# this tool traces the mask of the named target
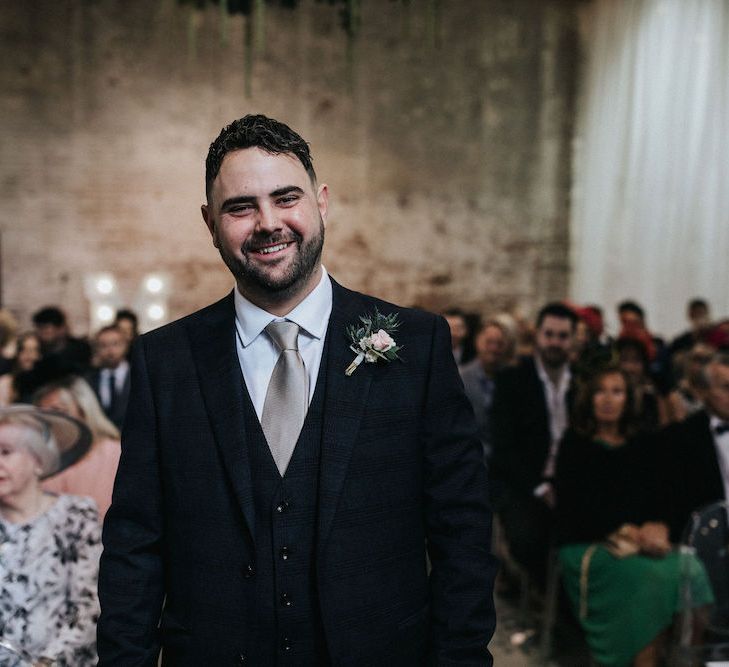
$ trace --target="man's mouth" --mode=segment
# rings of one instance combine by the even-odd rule
[[[268,255],[276,253],[281,251],[293,244],[293,240],[288,242],[284,242],[271,245],[263,246],[258,248],[254,248],[253,251],[255,254],[262,255]]]

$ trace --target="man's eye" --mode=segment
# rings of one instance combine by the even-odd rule
[[[278,203],[282,205],[290,205],[298,201],[298,197],[294,195],[288,195],[279,198]]]

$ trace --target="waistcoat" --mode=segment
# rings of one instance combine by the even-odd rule
[[[248,393],[244,391],[244,408],[255,513],[255,550],[256,570],[255,603],[256,624],[252,665],[276,666],[291,665],[301,667],[326,665],[328,661],[317,593],[316,570],[316,531],[318,511],[318,494],[327,350],[325,346],[315,391],[300,434],[285,475],[281,477],[275,464]]]

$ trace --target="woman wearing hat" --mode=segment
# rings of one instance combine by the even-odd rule
[[[28,406],[14,406],[0,409],[0,665],[49,665],[83,667],[96,664],[95,627],[99,609],[96,590],[99,558],[101,550],[98,514],[92,499],[64,495],[58,496],[45,493],[40,486],[42,479],[72,464],[87,451],[91,438],[88,428],[74,419]]]

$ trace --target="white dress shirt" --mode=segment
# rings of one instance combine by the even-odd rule
[[[298,347],[308,375],[309,391],[308,399],[310,404],[315,390],[322,356],[325,336],[332,308],[332,283],[327,273],[322,265],[322,276],[317,286],[309,295],[284,317],[278,317],[260,308],[241,295],[237,288],[234,290],[235,320],[238,357],[244,379],[257,416],[261,419],[269,382],[280,353],[264,330],[272,321],[290,321],[299,324]]]
[[[560,442],[568,425],[568,410],[566,397],[571,381],[571,372],[568,365],[564,366],[557,385],[553,383],[546,371],[539,356],[535,356],[535,363],[538,375],[544,387],[549,419],[551,442],[543,473],[545,478],[552,478],[555,472],[556,462]]]
[[[127,375],[129,371],[129,363],[124,359],[115,369],[103,368],[100,370],[99,381],[99,395],[102,406],[109,409],[111,406],[111,398],[109,386],[109,375],[113,373],[115,391],[117,396],[122,392]]]
[[[725,432],[720,435],[716,432],[715,428],[724,422],[713,414],[710,419],[710,426],[716,450],[719,467],[721,472],[724,489],[725,499],[729,501],[729,432]]]

